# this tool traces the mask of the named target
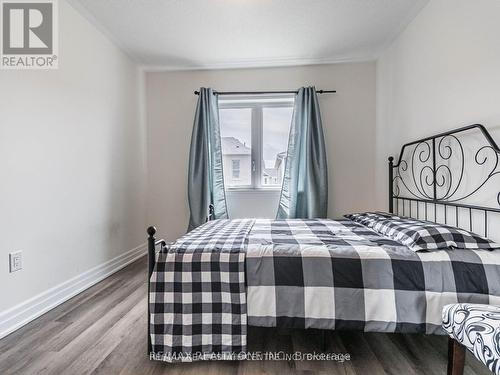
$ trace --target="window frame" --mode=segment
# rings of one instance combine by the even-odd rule
[[[266,186],[262,184],[263,179],[262,175],[264,167],[262,162],[263,150],[263,108],[294,108],[294,103],[295,95],[291,95],[254,96],[228,96],[223,99],[219,98],[219,111],[223,109],[251,109],[251,185],[246,185],[225,187],[226,190],[237,191],[272,191],[281,190],[282,186]]]

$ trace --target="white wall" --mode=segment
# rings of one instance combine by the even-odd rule
[[[373,188],[374,184],[375,122],[375,62],[280,68],[168,72],[149,72],[146,77],[149,185],[148,190],[148,222],[157,226],[162,235],[172,240],[184,233],[188,224],[187,171],[189,145],[197,97],[192,92],[202,86],[209,86],[219,90],[256,90],[297,88],[306,85],[314,85],[319,88],[339,90],[337,94],[320,96],[320,101],[328,155],[329,177],[329,216],[334,217],[346,212],[374,208],[374,196]],[[272,195],[267,201],[274,202]],[[244,202],[249,202],[247,195]],[[249,211],[249,216],[256,211]]]
[[[281,191],[277,189],[261,189],[256,191],[246,190],[228,190],[226,193],[226,200],[229,217],[233,219],[250,217],[255,218],[261,218],[274,219],[276,216]]]
[[[377,63],[377,202],[379,209],[387,206],[387,156],[397,154],[402,143],[442,131],[475,123],[482,123],[489,129],[493,137],[500,143],[500,0],[432,0],[420,13],[407,28],[382,55]],[[500,176],[491,183],[500,186]],[[498,230],[491,236],[500,238]]]
[[[141,127],[139,101],[141,86],[139,71],[134,63],[64,1],[59,1],[60,47],[59,69],[51,71],[0,71],[0,312],[32,297],[143,243],[145,239],[145,131]],[[8,252],[23,250],[23,270],[9,274]]]

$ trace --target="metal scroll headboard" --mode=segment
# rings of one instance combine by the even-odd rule
[[[393,157],[389,157],[389,212],[453,225],[471,230],[481,232],[488,237],[489,217],[491,212],[500,218],[500,149],[483,125],[475,124],[408,143],[403,146],[396,164]],[[476,220],[481,217],[480,225]],[[467,220],[463,220],[464,214]]]

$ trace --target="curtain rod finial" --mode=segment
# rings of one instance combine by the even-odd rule
[[[195,95],[199,95],[200,92],[198,91],[194,91],[194,92]]]

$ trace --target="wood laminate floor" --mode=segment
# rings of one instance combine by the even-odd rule
[[[175,365],[150,361],[146,354],[146,268],[146,258],[142,258],[117,273],[56,308],[0,341],[0,374],[174,374],[361,374],[395,374],[446,374],[447,348],[447,337],[437,336],[389,334],[348,332],[328,332],[326,352],[349,353],[352,360],[341,363],[330,361],[256,361],[202,362]],[[321,352],[321,337],[316,331],[284,330],[256,328],[249,327],[249,351]],[[468,353],[465,374],[491,374]]]

